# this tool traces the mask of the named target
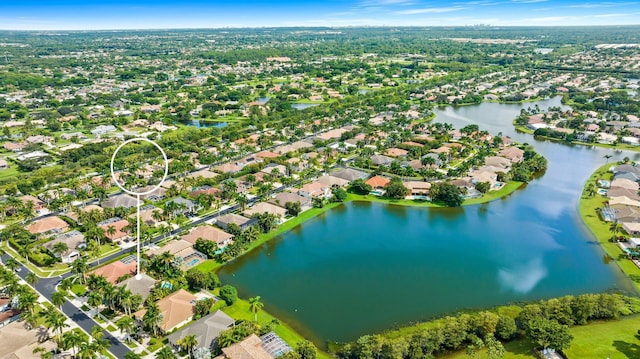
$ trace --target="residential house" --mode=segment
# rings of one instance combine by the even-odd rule
[[[20,317],[21,311],[16,308],[11,308],[5,311],[1,312],[0,313],[0,328],[8,325],[15,321],[16,321],[21,318]]]
[[[390,148],[386,150],[385,154],[390,157],[399,158],[404,158],[407,156],[408,152],[408,151],[398,148]]]
[[[154,227],[160,222],[159,219],[156,219],[154,213],[155,212],[163,213],[162,210],[152,205],[148,205],[140,208],[140,218],[141,222],[151,227]],[[135,221],[137,220],[137,213],[132,213],[128,218]]]
[[[287,174],[287,170],[285,166],[277,164],[272,163],[264,167],[260,172],[271,175],[275,173],[276,173],[276,176],[286,176]]]
[[[507,159],[512,163],[521,162],[524,160],[524,151],[518,148],[519,147],[510,146],[504,148],[498,152],[498,156],[503,157]]]
[[[316,181],[314,182],[308,183],[302,186],[298,192],[301,196],[309,198],[327,198],[331,195],[330,187],[320,182]]]
[[[219,248],[223,248],[232,243],[233,241],[234,235],[233,235],[215,227],[208,225],[204,225],[191,229],[188,234],[182,236],[181,239],[193,244],[195,244],[198,239],[202,239],[206,241],[211,241],[216,243]]]
[[[375,190],[384,190],[386,186],[390,183],[390,179],[380,176],[374,176],[365,181],[365,183],[369,185]]]
[[[5,142],[3,145],[3,147],[7,150],[18,153],[19,152],[20,152],[28,145],[25,143]]]
[[[41,200],[33,196],[29,195],[25,195],[17,198],[24,204],[28,202],[32,202],[34,211],[38,214],[42,214],[47,211],[46,204]]]
[[[109,133],[116,132],[117,130],[115,126],[111,125],[100,125],[90,131],[94,137],[95,137],[99,138]]]
[[[331,176],[343,179],[348,181],[351,182],[357,179],[364,179],[368,177],[368,173],[366,172],[353,169],[349,168],[345,168],[331,173]]]
[[[615,178],[611,183],[611,188],[621,187],[624,188],[634,191],[638,191],[640,188],[640,184],[634,181],[628,179],[620,178]]]
[[[179,289],[179,290],[163,298],[157,302],[157,307],[162,315],[162,319],[159,326],[163,333],[169,332],[175,328],[185,325],[193,318],[194,303],[199,298],[183,289]],[[147,310],[146,308],[134,313],[133,315],[136,319],[141,321]]]
[[[186,177],[191,178],[197,179],[199,178],[206,179],[212,179],[218,176],[218,174],[207,169],[203,169],[191,173]]]
[[[5,169],[6,169],[10,168],[9,163],[4,159],[0,159],[0,170]]]
[[[194,214],[201,208],[199,204],[195,202],[188,199],[186,199],[182,197],[177,197],[167,202],[172,202],[177,204],[181,207],[183,207],[176,211],[176,213],[185,215]]]
[[[387,166],[391,164],[394,160],[393,158],[387,156],[381,155],[374,155],[370,158],[371,160],[373,165],[378,166]]]
[[[127,194],[119,194],[108,198],[106,201],[102,202],[101,206],[104,208],[119,208],[117,207],[129,208],[137,206],[137,199]]]
[[[319,177],[317,181],[330,187],[346,187],[351,183],[347,180],[331,175],[324,175],[320,177]]]
[[[76,230],[74,230],[69,232],[58,235],[51,241],[44,244],[44,247],[52,253],[57,257],[60,258],[63,263],[70,263],[81,256],[79,250],[86,247],[85,239],[83,234]],[[53,251],[54,247],[57,243],[63,243],[67,246],[67,250],[61,253],[56,253]]]
[[[231,163],[225,163],[214,168],[216,171],[224,174],[225,173],[233,174],[238,172],[243,168],[239,166]]]
[[[123,242],[128,242],[131,237],[124,229],[125,227],[129,225],[129,221],[118,217],[113,217],[113,218],[97,223],[97,226],[103,229],[105,237],[111,242],[116,244],[120,244]],[[110,228],[112,228],[116,231],[110,233]]]
[[[151,186],[147,186],[140,188],[139,188],[135,191],[138,193],[144,193],[153,190],[154,191],[148,194],[142,195],[139,197],[143,200],[147,200],[155,202],[160,201],[164,199],[167,191],[167,189],[160,187],[154,190],[155,186],[149,185]]]
[[[193,191],[189,193],[189,197],[193,198],[197,198],[198,196],[203,194],[206,195],[219,196],[221,191],[220,189],[207,185],[200,187]]]
[[[110,263],[89,273],[94,274],[99,276],[103,276],[108,282],[115,285],[117,283],[118,279],[126,275],[132,275],[136,274],[137,268],[137,263],[135,260],[124,262],[120,260]]]
[[[182,239],[178,239],[169,242],[162,247],[158,248],[153,248],[147,251],[147,256],[152,257],[167,252],[177,257],[184,258],[193,253],[192,243]]]
[[[284,208],[287,202],[291,202],[293,203],[297,202],[304,208],[308,208],[312,206],[311,199],[294,193],[288,192],[281,192],[277,194],[271,199],[267,202]]]
[[[429,193],[431,187],[431,183],[427,182],[417,181],[404,181],[403,184],[407,189],[408,195],[415,196],[427,196]]]
[[[216,343],[216,339],[222,331],[226,330],[234,324],[236,321],[220,310],[216,310],[218,311],[203,317],[184,328],[177,331],[171,334],[167,337],[169,343],[175,347],[179,347],[179,340],[189,335],[196,335],[197,344],[194,348],[206,348],[213,352]]]
[[[253,218],[247,218],[243,216],[236,214],[232,213],[228,213],[217,218],[215,224],[225,230],[227,230],[228,226],[232,223],[238,225],[242,231],[249,227],[257,223],[257,220]]]
[[[254,334],[252,334],[243,340],[228,347],[222,349],[222,354],[213,359],[274,359],[262,346],[262,342],[260,338]]]
[[[137,294],[141,296],[145,301],[155,286],[156,280],[145,273],[141,273],[139,279],[134,276],[127,279],[117,284],[117,285],[125,288],[131,291],[132,294]]]
[[[36,235],[40,237],[44,237],[53,234],[62,233],[69,229],[69,225],[67,222],[56,216],[50,216],[35,221],[26,228],[31,233]]]
[[[272,214],[279,218],[284,218],[287,212],[284,208],[265,202],[259,202],[254,205],[243,213],[250,217],[256,214],[267,213]]]

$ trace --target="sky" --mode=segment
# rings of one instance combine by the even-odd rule
[[[640,1],[623,1],[529,0],[466,0],[457,1],[395,0],[308,0],[304,1],[282,0],[231,0],[225,1],[181,0],[67,0],[23,1],[0,0],[0,30],[81,30],[249,27],[331,26],[335,27],[356,26],[431,26],[476,25],[480,24],[498,26],[617,25],[640,24]]]

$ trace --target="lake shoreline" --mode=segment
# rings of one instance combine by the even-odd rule
[[[607,223],[602,220],[598,212],[606,202],[606,198],[596,193],[591,198],[586,188],[591,184],[596,185],[597,179],[611,173],[607,170],[615,163],[607,163],[596,170],[585,183],[583,193],[580,198],[578,206],[580,217],[583,223],[609,258],[609,260],[614,261],[627,278],[632,282],[636,291],[635,295],[640,295],[640,282],[637,281],[640,277],[640,268],[624,257],[622,249],[615,243],[610,241],[612,234]]]

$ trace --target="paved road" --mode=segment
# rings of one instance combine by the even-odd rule
[[[69,302],[65,302],[62,307],[62,312],[68,316],[74,322],[89,334],[94,326],[100,326],[95,321]],[[108,349],[111,354],[112,354],[117,358],[123,358],[127,353],[131,351],[125,344],[105,330],[102,337],[106,339],[112,344]],[[51,296],[54,291],[57,284],[60,280],[60,277],[56,277],[52,278],[41,278],[35,285],[35,289],[43,296],[49,300],[51,300]],[[26,276],[30,273],[30,269],[21,264],[20,263],[21,269],[17,274],[26,281]],[[10,256],[6,254],[2,256],[3,263]],[[65,278],[71,275],[69,272],[61,277]]]

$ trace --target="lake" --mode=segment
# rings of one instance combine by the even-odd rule
[[[191,120],[187,122],[186,123],[187,126],[193,126],[197,128],[209,128],[213,127],[218,128],[222,128],[228,126],[228,122],[222,122],[214,121],[216,122],[209,121]]]
[[[543,176],[506,198],[486,204],[452,209],[413,208],[362,202],[347,203],[309,221],[223,268],[219,273],[222,281],[236,286],[243,297],[260,295],[268,310],[322,347],[328,340],[343,341],[352,340],[363,334],[372,333],[468,308],[479,308],[571,294],[617,290],[633,291],[631,284],[614,263],[605,264],[602,250],[580,219],[577,206],[583,184],[595,169],[605,163],[604,154],[614,155],[611,161],[627,156],[639,160],[638,154],[534,140],[530,135],[517,133],[510,124],[522,108],[533,107],[536,103],[516,104],[483,103],[478,105],[436,110],[436,121],[452,123],[457,129],[473,122],[494,134],[501,132],[517,141],[530,143],[549,160],[548,170]],[[559,98],[537,102],[541,108],[560,105]]]
[[[305,110],[305,109],[317,106],[319,106],[319,104],[315,103],[293,103],[292,102],[291,107],[298,110]]]

